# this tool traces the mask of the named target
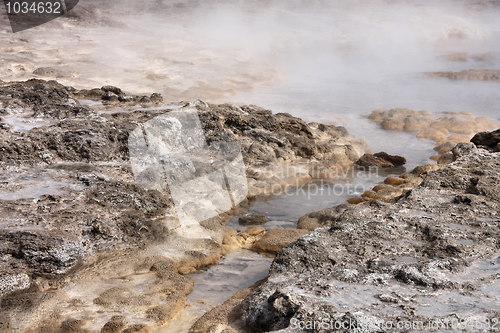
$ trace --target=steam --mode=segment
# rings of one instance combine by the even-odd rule
[[[334,120],[339,114],[366,113],[379,108],[408,107],[414,109],[468,111],[491,116],[499,114],[498,84],[455,83],[423,77],[424,72],[500,67],[500,1],[391,1],[387,0],[355,1],[300,0],[190,1],[103,1],[90,0],[81,2],[68,18],[60,19],[40,27],[14,35],[6,32],[0,34],[2,61],[0,69],[4,80],[29,78],[38,67],[52,67],[58,80],[80,87],[92,87],[111,83],[134,93],[162,92],[168,99],[174,100],[198,98],[213,102],[235,102],[259,104],[280,111],[287,111],[312,120]],[[450,61],[449,54],[470,54],[464,62]]]

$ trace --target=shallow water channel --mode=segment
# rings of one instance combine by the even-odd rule
[[[186,307],[183,311],[166,326],[156,331],[156,333],[188,332],[189,328],[205,313],[214,307],[223,303],[237,292],[250,286],[267,276],[272,259],[247,250],[243,250],[232,253],[221,259],[220,264],[209,268],[205,271],[195,273],[190,275],[195,281],[194,289],[188,297]],[[296,227],[298,219],[308,213],[325,209],[340,204],[345,203],[348,198],[358,196],[375,185],[382,182],[384,178],[393,175],[399,174],[405,170],[399,168],[387,170],[381,173],[370,173],[354,169],[349,173],[351,177],[330,183],[322,182],[312,182],[292,191],[273,198],[257,200],[249,210],[249,214],[265,214],[269,220],[262,226],[266,229]],[[250,226],[243,226],[238,223],[238,217],[232,217],[227,224],[239,231],[244,230]]]

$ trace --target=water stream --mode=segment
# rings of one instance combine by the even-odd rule
[[[190,275],[195,281],[194,289],[188,297],[186,308],[173,320],[165,327],[159,329],[154,333],[182,333],[187,332],[197,319],[214,307],[221,304],[232,296],[238,291],[246,288],[267,276],[272,259],[247,250],[243,250],[228,255],[222,259],[219,265],[211,267],[205,271],[195,273]],[[368,173],[353,169],[351,173],[352,177],[334,182],[313,182],[282,195],[266,199],[257,200],[249,210],[250,214],[265,214],[269,221],[262,225],[266,229],[296,227],[298,219],[308,213],[328,208],[345,202],[347,198],[358,196],[366,190],[381,182],[387,176],[399,174],[401,169],[387,170],[381,173]],[[232,217],[227,224],[239,231],[244,230],[250,226],[243,226],[238,223],[238,217]]]
[[[164,327],[155,332],[158,333],[187,332],[197,319],[214,307],[222,303],[231,297],[240,290],[250,287],[251,285],[267,276],[272,259],[247,250],[243,250],[229,254],[223,258],[220,264],[202,272],[189,275],[195,280],[195,286],[193,292],[188,296],[185,309],[173,320]]]

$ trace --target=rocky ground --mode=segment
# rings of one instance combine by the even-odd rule
[[[462,143],[454,149],[456,161],[435,170],[429,170],[419,185],[390,202],[374,200],[356,205],[341,205],[305,216],[321,227],[304,236],[278,253],[271,267],[269,277],[259,285],[234,297],[223,305],[206,314],[193,328],[191,332],[199,332],[202,326],[207,333],[225,329],[229,332],[266,331],[293,332],[379,332],[449,331],[496,332],[500,315],[499,298],[500,247],[499,242],[500,155],[498,130],[490,133],[480,133],[473,138],[473,143]],[[213,325],[209,326],[209,317],[217,317]]]
[[[257,106],[211,105],[201,102],[164,103],[161,95],[133,96],[111,86],[90,90],[78,90],[50,81],[32,81],[0,84],[0,164],[0,210],[0,328],[6,332],[147,332],[171,320],[183,307],[194,282],[185,274],[218,262],[220,256],[241,248],[276,256],[268,278],[205,314],[192,328],[191,332],[306,331],[326,331],[334,325],[348,324],[352,331],[374,332],[391,331],[386,325],[434,325],[457,324],[493,328],[499,316],[498,299],[499,246],[498,242],[499,154],[499,131],[476,134],[471,142],[452,147],[441,165],[426,165],[392,178],[350,201],[358,205],[341,205],[301,217],[296,228],[265,230],[266,215],[244,214],[255,197],[279,194],[284,187],[297,186],[315,179],[336,178],[341,170],[356,163],[363,167],[395,167],[404,164],[405,158],[384,153],[364,154],[364,143],[350,136],[344,128],[306,122],[286,114],[274,114]],[[210,148],[222,141],[239,145],[245,163],[248,182],[248,198],[228,213],[207,220],[192,234],[180,227],[169,190],[146,189],[136,184],[130,163],[129,134],[152,118],[185,108],[196,108]],[[224,224],[231,214],[239,214],[240,224],[252,226],[240,233]],[[388,123],[403,127],[413,119],[393,111]],[[467,125],[472,130],[493,124],[480,120]],[[443,126],[456,120],[436,120]]]
[[[53,81],[31,80],[26,82],[0,83],[0,203],[0,296],[1,300],[0,327],[2,331],[57,332],[126,332],[147,331],[168,321],[183,307],[185,297],[192,289],[192,279],[181,275],[216,262],[221,255],[237,248],[250,247],[267,232],[256,227],[239,234],[224,225],[225,218],[238,209],[203,222],[199,234],[187,235],[178,227],[172,199],[168,191],[146,190],[135,183],[129,160],[128,140],[129,133],[145,122],[172,110],[181,110],[185,106],[197,109],[209,145],[222,141],[237,143],[241,148],[248,179],[248,198],[270,195],[283,186],[294,186],[327,175],[335,178],[335,170],[350,166],[364,154],[364,143],[350,136],[344,128],[306,122],[287,114],[276,114],[256,106],[210,105],[203,102],[165,104],[159,94],[144,96],[128,95],[118,88],[109,86],[91,90],[76,90]],[[280,249],[272,241],[281,241],[279,235],[270,235],[261,241],[258,250],[275,252]],[[287,236],[291,242],[304,233],[299,230]],[[245,200],[239,208],[243,213],[247,204]]]

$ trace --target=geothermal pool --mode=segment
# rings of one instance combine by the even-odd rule
[[[375,151],[384,149],[395,154],[405,152],[408,158],[416,164],[421,163],[432,153],[432,143],[414,139],[414,135],[385,133],[362,117],[373,110],[399,107],[430,111],[470,112],[498,121],[500,116],[499,81],[453,80],[429,77],[427,72],[478,69],[498,69],[500,65],[500,6],[498,1],[464,1],[460,0],[395,2],[386,0],[364,1],[271,1],[267,0],[235,1],[226,0],[216,1],[120,1],[104,3],[92,0],[79,3],[68,18],[57,20],[33,29],[12,34],[5,17],[1,17],[0,43],[2,80],[18,80],[32,77],[53,78],[73,86],[89,88],[112,84],[134,93],[160,92],[169,101],[201,99],[210,102],[252,103],[279,112],[287,112],[309,121],[333,122],[347,127],[350,132],[368,141],[370,148]]]
[[[366,140],[370,150],[406,156],[408,169],[429,162],[435,142],[416,138],[415,133],[387,131],[363,116],[377,109],[406,108],[428,111],[437,117],[437,112],[467,112],[500,121],[500,81],[458,80],[431,77],[425,73],[500,68],[500,2],[453,0],[431,2],[422,0],[399,2],[386,0],[360,1],[295,0],[291,1],[265,0],[233,1],[228,0],[194,1],[129,0],[109,2],[82,0],[69,17],[56,20],[34,29],[12,34],[3,11],[0,18],[0,79],[6,81],[32,78],[53,79],[78,88],[91,88],[111,84],[134,94],[160,92],[167,101],[188,101],[197,99],[217,103],[254,104],[279,112],[286,112],[309,121],[326,122],[345,126],[351,134]],[[187,331],[193,321],[214,306],[266,276],[271,259],[243,251],[226,256],[219,265],[192,276],[196,283],[185,310],[169,326],[157,332]],[[320,184],[313,193],[306,192],[259,201],[249,211],[267,215],[270,220],[265,228],[292,227],[300,216],[344,202],[347,198],[361,194],[356,192],[333,196],[327,195],[334,184]],[[382,181],[383,177],[361,175],[343,184],[363,184],[367,189]],[[22,131],[35,126],[14,117],[9,120]],[[429,308],[420,308],[420,312],[435,311],[432,303]],[[241,231],[235,219],[228,224]],[[227,282],[221,287],[220,280]]]

